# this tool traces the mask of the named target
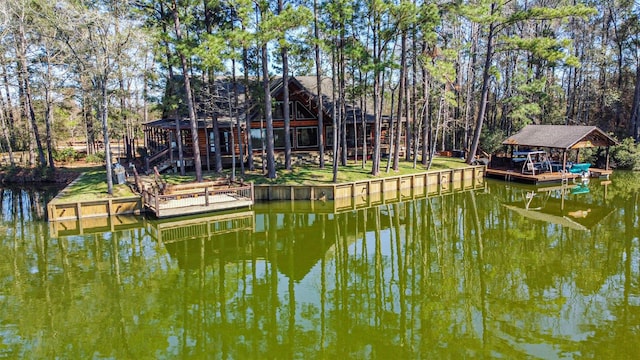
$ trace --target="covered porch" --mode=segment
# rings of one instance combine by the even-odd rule
[[[159,119],[143,125],[145,147],[147,153],[144,159],[145,171],[150,172],[155,166],[160,173],[170,168],[177,172],[181,165],[188,168],[193,166],[194,162],[193,142],[191,126],[188,119]],[[210,171],[215,165],[216,152],[219,152],[223,166],[231,164],[235,159],[236,163],[246,160],[246,149],[243,149],[244,154],[240,154],[240,147],[238,143],[241,136],[246,136],[243,124],[239,132],[234,121],[227,119],[218,119],[217,132],[212,120],[199,119],[197,123],[198,141],[200,156],[203,166]],[[216,150],[216,133],[220,147]]]

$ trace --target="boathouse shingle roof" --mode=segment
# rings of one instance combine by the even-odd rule
[[[540,147],[562,149],[566,150],[587,147],[603,147],[616,145],[617,141],[595,126],[550,125],[527,125],[522,130],[503,141],[503,145],[515,145],[529,147]]]

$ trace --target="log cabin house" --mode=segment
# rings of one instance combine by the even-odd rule
[[[216,151],[219,151],[223,166],[228,167],[235,161],[246,161],[250,155],[260,161],[265,147],[266,125],[261,97],[262,85],[254,81],[249,86],[253,91],[251,96],[258,100],[252,101],[246,99],[245,85],[238,81],[235,90],[233,83],[227,78],[218,78],[210,86],[196,80],[192,85],[197,119],[198,140],[203,169],[214,169]],[[159,171],[179,166],[179,150],[181,147],[186,167],[193,166],[193,156],[191,130],[184,93],[183,79],[178,77],[168,82],[165,94],[163,118],[143,124],[145,137],[146,165],[147,170],[157,165]],[[316,76],[289,77],[288,85],[290,97],[290,132],[292,153],[300,157],[315,154],[312,158],[317,159],[320,143],[320,136],[324,136],[326,153],[331,153],[333,142],[333,104],[331,100],[332,86],[330,79],[324,79],[322,84],[323,124],[321,130],[317,115],[318,103]],[[346,105],[345,117],[346,121],[347,155],[351,158],[362,156],[364,138],[366,135],[367,157],[372,155],[374,116],[363,111],[358,107]],[[276,78],[271,81],[271,92],[273,107],[274,146],[277,153],[284,151],[283,78]],[[382,117],[381,146],[383,156],[388,153],[388,117]],[[219,141],[219,149],[215,147],[216,133]],[[247,141],[251,142],[251,154],[248,149]]]

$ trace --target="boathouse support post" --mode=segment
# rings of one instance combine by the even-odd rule
[[[606,155],[605,154],[606,158],[605,169],[606,170],[608,171],[610,166],[610,161],[609,146],[607,146],[605,151]]]
[[[207,206],[207,208],[210,204],[209,194],[209,190],[208,187],[205,187],[204,190],[205,202],[205,206]]]

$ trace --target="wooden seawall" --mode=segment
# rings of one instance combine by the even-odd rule
[[[463,168],[450,169],[407,175],[372,179],[347,183],[319,185],[254,185],[255,201],[280,201],[284,200],[293,201],[303,200],[312,201],[340,201],[345,199],[349,201],[360,201],[376,203],[382,199],[386,193],[396,193],[400,196],[420,197],[440,192],[447,192],[449,188],[457,184],[463,187],[472,187],[479,182],[483,182],[485,166],[472,166]]]
[[[484,182],[485,166],[471,166],[467,167],[426,172],[414,174],[372,179],[347,183],[315,185],[253,185],[253,199],[258,202],[275,201],[295,201],[306,200],[308,205],[318,201],[324,202],[331,201],[335,206],[334,210],[352,209],[408,199],[448,193],[457,190],[475,189]],[[145,211],[145,202],[142,196],[66,202],[56,198],[47,205],[48,221],[62,221],[123,215],[140,214]],[[180,209],[180,214],[188,214],[184,207]]]
[[[142,210],[142,198],[139,196],[131,197],[91,200],[67,202],[54,200],[47,204],[47,212],[49,221],[56,221],[73,220],[81,218],[107,217],[117,215],[140,214]]]

